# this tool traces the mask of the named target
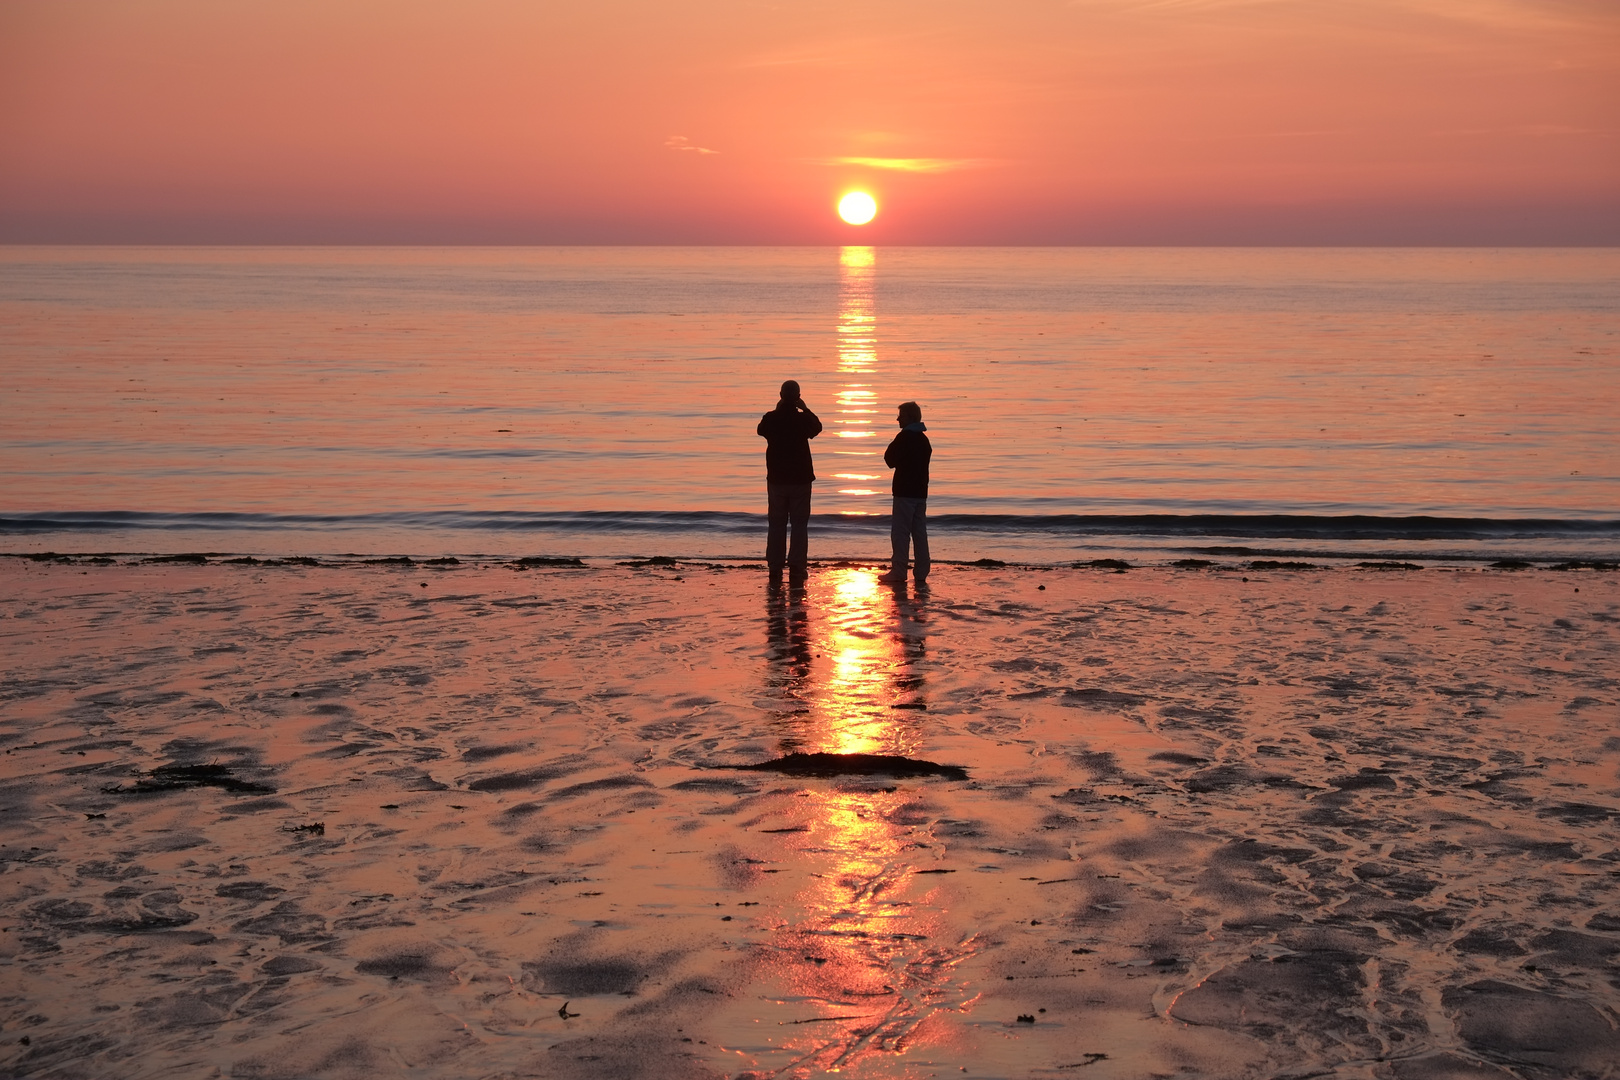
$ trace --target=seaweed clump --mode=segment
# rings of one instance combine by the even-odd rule
[[[801,777],[831,777],[849,775],[878,775],[898,777],[939,776],[947,779],[965,781],[968,777],[966,768],[896,755],[813,753],[796,753],[754,764],[721,767],[750,771],[766,771]]]
[[[274,794],[274,787],[238,778],[228,766],[216,764],[171,764],[158,767],[128,786],[120,784],[102,788],[105,794],[128,795],[155,794],[206,787],[214,787],[235,794]]]

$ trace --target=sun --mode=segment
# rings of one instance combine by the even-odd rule
[[[876,216],[877,204],[870,194],[860,191],[853,191],[843,196],[838,205],[838,213],[844,222],[854,225],[863,225],[869,222]]]

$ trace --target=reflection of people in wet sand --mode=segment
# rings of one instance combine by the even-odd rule
[[[884,461],[894,471],[891,534],[893,553],[891,567],[884,580],[897,584],[904,584],[907,570],[908,541],[914,555],[914,578],[918,584],[924,583],[931,568],[925,520],[929,473],[932,450],[922,418],[920,407],[914,400],[899,405],[897,420],[900,430],[885,451]]]
[[[789,380],[782,384],[779,402],[774,410],[764,415],[756,432],[767,440],[768,530],[766,560],[772,575],[779,575],[785,563],[793,577],[804,577],[807,572],[807,528],[811,502],[811,486],[815,478],[808,440],[822,432],[822,423],[801,399],[799,383]],[[787,542],[791,522],[791,547]]]
[[[779,581],[772,583],[767,592],[767,633],[771,671],[767,681],[767,690],[788,701],[799,702],[808,697],[813,653],[809,627],[809,613],[805,603],[805,588],[801,585],[792,585],[784,590]]]
[[[893,669],[892,682],[896,709],[925,709],[925,680],[919,665],[927,658],[927,630],[926,591],[921,592],[914,598],[908,598],[900,591],[895,594],[896,606],[896,621],[892,637],[897,648],[896,663]]]

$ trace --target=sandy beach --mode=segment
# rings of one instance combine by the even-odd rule
[[[805,588],[769,588],[762,569],[731,565],[300,564],[147,562],[124,555],[109,562],[0,560],[0,742],[0,1074],[33,1077],[729,1077],[1358,1077],[1406,1080],[1620,1076],[1620,576],[1583,570],[1364,570],[938,568],[926,594],[880,586],[872,565],[818,565]],[[793,755],[861,755],[840,775],[795,775]]]

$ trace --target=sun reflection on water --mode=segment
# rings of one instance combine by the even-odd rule
[[[773,1062],[771,1075],[811,1076],[840,1070],[865,1075],[862,1065],[893,1059],[920,1045],[951,1037],[941,1011],[968,1008],[974,992],[954,969],[978,950],[977,938],[951,939],[941,879],[917,875],[935,857],[918,786],[880,776],[808,781],[792,802],[792,855],[805,880],[763,946],[777,977],[778,997],[818,1014],[772,1048],[790,1060]],[[841,567],[818,574],[808,588],[772,591],[769,607],[770,662],[766,690],[793,696],[792,706],[781,711],[783,751],[917,756],[925,738],[927,611],[923,599],[882,582],[870,568]]]
[[[832,435],[839,440],[869,439],[877,434],[872,428],[879,396],[868,379],[877,371],[876,321],[874,290],[876,263],[875,249],[868,246],[847,246],[840,249],[840,296],[837,335],[838,374],[846,380],[837,391]],[[839,488],[837,494],[846,502],[867,503],[880,493],[877,488]],[[877,450],[834,450],[842,456],[877,457]],[[840,507],[840,513],[866,514],[874,511]]]
[[[900,614],[893,590],[880,585],[875,569],[841,568],[828,572],[823,579],[831,586],[823,616],[823,653],[831,662],[827,678],[814,697],[815,730],[811,749],[840,754],[860,753],[906,755],[916,750],[918,735],[913,725],[896,720],[905,713],[893,707],[909,692],[906,669],[910,662],[904,633],[898,632],[895,621]]]

